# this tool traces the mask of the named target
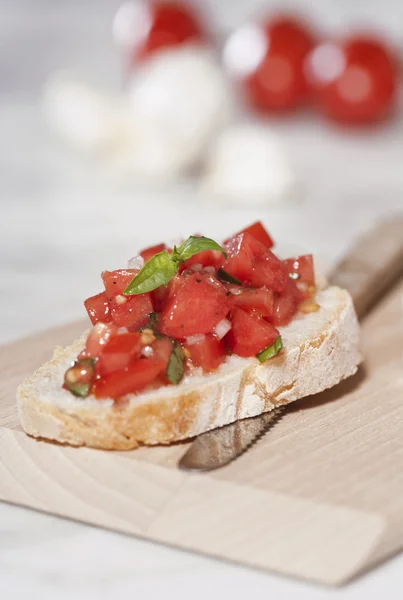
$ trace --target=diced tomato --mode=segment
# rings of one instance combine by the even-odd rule
[[[252,275],[252,271],[257,257],[264,255],[266,248],[252,236],[247,233],[241,233],[229,239],[225,245],[227,250],[228,258],[224,266],[225,271],[237,279],[244,281],[249,281]]]
[[[137,392],[141,390],[157,378],[163,372],[165,365],[164,361],[157,357],[151,357],[149,358],[138,358],[133,361],[125,368],[111,373],[105,376],[95,380],[91,392],[98,398],[109,398],[118,399],[128,394]]]
[[[94,325],[99,322],[107,323],[112,320],[109,302],[105,292],[102,292],[98,294],[88,298],[84,303],[86,309],[92,324]]]
[[[161,252],[165,249],[166,249],[166,245],[164,243],[160,243],[160,244],[155,245],[142,250],[140,254],[143,258],[145,262],[149,261],[153,256]]]
[[[215,277],[198,273],[189,276],[183,277],[184,281],[178,292],[168,299],[167,303],[160,315],[159,324],[159,330],[166,335],[181,339],[192,335],[209,333],[219,321],[226,317],[232,305],[232,300],[226,289]]]
[[[297,281],[306,283],[309,285],[314,285],[315,283],[314,270],[313,257],[310,253],[309,255],[297,256],[283,261],[287,269],[287,273],[295,273],[299,275]]]
[[[249,313],[239,308],[234,308],[231,312],[232,328],[227,335],[228,344],[233,353],[243,357],[249,357],[254,356],[272,344],[279,334],[278,330],[271,324],[266,321],[260,315]]]
[[[241,233],[230,239],[226,245],[228,255],[228,259],[224,266],[224,270],[231,275],[245,283],[250,284],[256,287],[266,286],[274,290],[279,292],[283,290],[288,279],[286,271],[281,261],[268,249],[261,243],[248,233]]]
[[[255,263],[250,281],[252,285],[257,287],[266,286],[277,292],[281,292],[285,289],[288,279],[288,274],[281,260],[277,258],[277,256],[269,250],[267,250],[264,256],[257,258]]]
[[[111,299],[111,313],[113,322],[119,327],[127,327],[130,331],[134,331],[144,326],[148,323],[150,313],[153,312],[153,307],[150,294],[145,294],[126,296],[119,295],[119,296]]]
[[[103,323],[98,323],[91,330],[87,338],[84,350],[80,353],[79,358],[97,358],[111,338],[111,337],[115,335],[117,328],[114,324],[110,323],[107,324]]]
[[[101,375],[105,375],[114,371],[124,369],[134,357],[139,357],[142,346],[141,339],[141,334],[137,332],[128,332],[130,333],[121,334],[117,333],[111,337],[99,356],[99,371]]]
[[[221,363],[225,360],[226,356],[225,346],[223,341],[212,335],[209,334],[204,337],[204,339],[193,344],[186,346],[189,352],[192,363],[197,367],[201,367],[206,372],[212,371],[218,368]]]
[[[236,235],[243,233],[248,233],[261,243],[267,248],[269,249],[273,247],[274,243],[271,237],[263,225],[261,221],[257,221],[252,224],[241,231]],[[226,245],[229,241],[229,239],[224,242]]]
[[[166,368],[168,364],[172,351],[173,343],[171,339],[167,337],[163,337],[155,341],[152,346],[154,355],[164,362]]]
[[[222,267],[225,261],[224,255],[220,251],[216,250],[204,250],[194,255],[186,261],[181,265],[181,271],[187,269],[193,265],[200,264],[204,267],[213,266],[217,270]]]
[[[104,283],[105,289],[106,294],[109,299],[122,294],[125,289],[139,271],[138,269],[120,269],[122,270],[108,271],[103,271],[101,275]]]
[[[276,296],[274,300],[274,309],[271,321],[275,326],[284,326],[288,324],[296,313],[299,305],[304,300],[304,295],[300,291],[294,281],[290,280],[288,281],[285,291],[281,294]]]
[[[160,312],[164,305],[166,299],[168,295],[168,286],[160,286],[154,290],[150,292],[150,296],[152,301],[153,309],[156,312]]]
[[[234,295],[233,299],[234,305],[243,309],[248,312],[253,312],[255,311],[265,317],[271,317],[273,314],[273,291],[265,287],[257,289],[249,288],[241,288],[238,293]]]

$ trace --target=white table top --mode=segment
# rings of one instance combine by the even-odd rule
[[[42,76],[74,54],[79,65],[80,52],[61,44],[54,57],[43,40],[58,23],[77,23],[78,4],[60,15],[43,0],[39,3],[43,21],[16,3],[13,9],[0,5],[5,18],[0,20],[0,34],[11,40],[11,32],[33,52],[41,52],[34,73],[25,72],[25,79],[11,78],[11,92],[0,96],[0,127],[3,142],[0,148],[0,299],[0,343],[84,316],[81,300],[98,290],[100,269],[121,267],[136,249],[152,241],[201,230],[217,238],[261,217],[276,237],[313,251],[327,264],[335,260],[352,242],[354,237],[380,216],[403,210],[403,121],[349,137],[303,115],[279,126],[302,182],[300,203],[267,210],[235,210],[204,203],[189,185],[178,190],[149,193],[118,183],[94,163],[85,164],[50,138],[43,127],[36,94]],[[237,598],[252,597],[320,600],[338,596],[345,600],[370,600],[382,596],[391,600],[400,599],[403,586],[403,556],[397,557],[342,590],[330,590],[233,565],[0,503],[0,597],[13,600],[23,598],[97,600],[143,593],[145,597],[203,598],[208,595]],[[98,64],[98,73],[106,74],[111,65],[100,67],[94,53],[83,62]],[[95,4],[89,2],[82,29],[88,27]],[[24,60],[21,44],[12,57],[22,65]],[[93,38],[99,39],[90,27],[88,46],[91,55]],[[107,24],[105,2],[99,22]]]

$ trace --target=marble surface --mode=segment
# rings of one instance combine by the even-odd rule
[[[163,237],[202,230],[217,238],[254,219],[263,218],[275,237],[314,251],[322,263],[329,265],[347,249],[357,235],[378,219],[403,210],[403,120],[398,120],[379,129],[351,134],[331,128],[305,114],[273,126],[281,133],[301,183],[297,202],[275,208],[242,210],[218,206],[201,197],[190,181],[174,188],[150,192],[117,180],[105,167],[89,160],[84,161],[59,144],[44,127],[39,95],[43,81],[53,69],[65,66],[78,67],[109,86],[117,85],[119,75],[109,36],[109,20],[118,1],[72,0],[58,3],[42,0],[0,0],[0,36],[8,50],[0,57],[0,129],[3,138],[0,147],[0,342],[4,343],[48,327],[83,317],[82,299],[98,290],[100,269],[121,267],[137,248]],[[403,557],[395,558],[342,590],[329,590],[232,565],[0,503],[0,596],[11,600],[23,598],[98,600],[141,594],[148,598],[166,598],[243,597],[310,600],[340,597],[344,600],[368,600],[382,596],[392,600],[400,599],[403,586]],[[348,4],[325,2],[319,11],[334,25],[343,21]],[[214,5],[222,16],[222,23],[228,25],[246,13],[244,5],[237,0],[235,12],[228,11],[229,0]],[[401,12],[400,2],[382,2],[382,22],[393,29]],[[373,1],[364,3],[374,15],[380,4]]]

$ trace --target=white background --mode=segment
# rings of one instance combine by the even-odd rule
[[[220,237],[259,217],[263,219],[275,238],[313,250],[325,264],[331,264],[353,241],[355,236],[379,218],[403,209],[403,119],[398,120],[376,129],[353,134],[332,128],[308,112],[273,125],[282,135],[300,182],[299,202],[270,210],[235,210],[210,204],[187,182],[175,189],[152,192],[135,188],[128,182],[117,182],[111,173],[91,159],[84,161],[65,148],[46,131],[40,107],[40,94],[44,81],[53,70],[67,67],[110,89],[117,88],[122,77],[110,38],[110,22],[118,0],[0,0],[0,277],[0,342],[4,342],[83,316],[82,299],[98,290],[100,269],[121,267],[137,248],[154,241],[201,230],[212,237]],[[146,597],[202,598],[206,597],[318,599],[368,600],[382,596],[394,600],[403,596],[403,561],[398,557],[342,590],[329,590],[223,563],[10,506],[0,504],[0,598],[43,598],[103,599],[142,594]],[[288,2],[333,32],[364,18],[378,24],[397,41],[403,41],[403,4],[397,1]],[[264,2],[208,1],[208,7],[216,16],[220,28],[229,28]]]

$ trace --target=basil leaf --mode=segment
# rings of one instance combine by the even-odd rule
[[[259,353],[258,352],[257,357],[260,362],[264,362],[269,359],[274,357],[275,356],[280,352],[283,347],[282,340],[281,336],[279,335],[276,339],[274,343]]]
[[[184,375],[184,367],[185,357],[181,346],[175,341],[173,341],[173,347],[167,367],[166,372],[166,376],[169,381],[175,385],[179,384],[182,379]]]
[[[124,291],[123,294],[128,295],[135,295],[149,292],[159,287],[159,286],[167,284],[178,271],[178,264],[174,261],[169,253],[165,250],[153,256],[142,268],[129,284]]]
[[[216,242],[210,238],[202,237],[190,236],[179,248],[175,248],[173,256],[174,260],[178,260],[182,263],[194,255],[202,251],[207,250],[217,250],[223,253],[223,254],[227,259],[227,254],[225,250]]]
[[[218,278],[225,282],[233,284],[242,286],[242,282],[228,273],[222,269],[218,269],[217,274]]]

